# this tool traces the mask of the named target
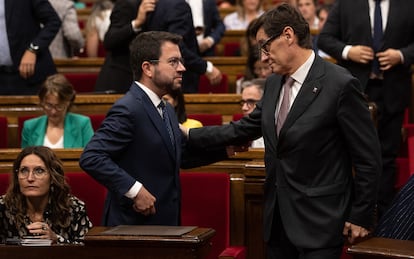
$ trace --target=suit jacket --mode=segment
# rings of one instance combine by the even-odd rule
[[[138,35],[132,30],[131,22],[136,16],[141,0],[126,0],[124,1],[116,1],[111,16],[111,24],[105,36],[104,43],[105,48],[108,52],[98,77],[95,88],[96,91],[101,91],[114,90],[121,93],[126,92],[133,81],[133,78],[129,60],[129,43]],[[198,88],[199,75],[206,73],[207,63],[199,55],[199,51],[192,19],[191,9],[185,0],[159,0],[153,13],[148,14],[146,22],[142,28],[142,31],[166,31],[183,36],[183,42],[180,46],[181,52],[185,60],[185,66],[187,70],[183,75],[183,90],[186,92],[197,92]]]
[[[29,84],[38,84],[45,80],[47,76],[56,73],[56,69],[48,48],[60,28],[61,22],[58,16],[53,8],[47,0],[5,0],[5,9],[7,33],[13,65],[14,68],[17,72],[22,57],[24,53],[30,45],[30,43],[39,46],[40,50],[37,54],[35,70],[34,75],[27,80]]]
[[[214,56],[214,52],[216,44],[219,43],[225,32],[225,27],[217,7],[216,1],[210,0],[203,0],[203,9],[204,31],[204,38],[209,36],[213,38],[215,43],[210,49],[203,53],[203,55],[208,56]]]
[[[64,124],[64,148],[84,148],[94,134],[91,122],[89,117],[83,115],[71,113],[67,113],[65,117]],[[22,148],[29,146],[38,145],[43,145],[47,127],[47,115],[42,116],[31,119],[25,121],[22,132],[22,142],[21,144]]]
[[[128,225],[178,225],[180,221],[180,202],[181,196],[179,174],[180,166],[190,167],[213,162],[226,157],[224,149],[216,150],[209,153],[203,150],[187,151],[172,105],[167,104],[167,111],[172,124],[175,143],[175,150],[172,144],[166,127],[157,109],[143,90],[134,83],[126,94],[112,106],[102,124],[86,147],[80,158],[80,166],[89,174],[108,189],[103,215],[103,226]],[[138,180],[156,199],[155,205],[156,215],[145,216],[133,210],[133,200],[124,196],[133,185]],[[188,160],[190,154],[195,156],[194,160]]]
[[[404,63],[384,72],[383,91],[384,104],[391,113],[403,111],[408,104],[411,98],[411,66],[414,62],[414,16],[411,10],[414,10],[414,1],[406,0],[390,0],[389,13],[386,27],[384,32],[381,51],[391,48],[400,49],[404,57]],[[337,60],[339,64],[345,67],[356,77],[360,80],[363,87],[365,87],[371,71],[371,64],[362,64],[342,59],[342,50],[347,45],[361,45],[372,46],[372,36],[368,0],[357,0],[353,1],[341,0],[337,0],[334,5],[319,37],[318,44],[319,48]]]
[[[345,220],[367,228],[372,225],[378,178],[381,170],[380,148],[374,125],[371,119],[367,104],[361,93],[359,82],[344,69],[317,56],[292,106],[278,138],[276,133],[275,120],[275,112],[282,85],[280,75],[272,75],[267,80],[263,97],[249,117],[244,117],[239,121],[220,127],[207,127],[190,130],[190,144],[202,147],[234,143],[256,138],[262,133],[265,141],[265,155],[266,177],[264,185],[264,240],[269,241],[273,224],[277,219],[281,221],[291,242],[298,247],[307,248],[317,248],[338,246],[343,243],[342,232]],[[352,165],[355,170],[355,178],[352,178]],[[281,218],[276,217],[279,212]]]
[[[85,40],[79,26],[76,10],[73,1],[69,0],[49,0],[53,7],[56,11],[62,21],[62,26],[61,28],[52,42],[49,48],[53,58],[67,58],[72,57],[79,54],[80,50],[84,47]]]

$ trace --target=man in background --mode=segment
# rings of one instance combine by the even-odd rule
[[[380,180],[378,203],[378,217],[383,214],[389,206],[395,194],[394,185],[396,177],[396,159],[401,141],[401,129],[405,110],[410,102],[411,98],[411,90],[412,74],[411,67],[414,62],[414,16],[411,10],[414,10],[414,1],[406,0],[357,0],[353,1],[341,0],[336,1],[320,34],[318,42],[319,48],[337,60],[338,64],[348,69],[361,83],[368,100],[376,103],[378,120],[377,128],[382,150],[382,174]]]
[[[59,29],[61,24],[60,19],[48,0],[23,0],[19,1],[11,0],[0,0],[0,95],[36,95],[40,86],[46,78],[48,76],[56,73],[56,69],[51,55],[49,51],[49,46]]]

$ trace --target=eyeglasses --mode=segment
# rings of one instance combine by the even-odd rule
[[[36,167],[31,170],[27,167],[22,167],[18,169],[18,177],[21,179],[25,179],[29,177],[31,171],[34,177],[34,178],[38,179],[42,178],[47,174],[47,170],[45,168],[41,167]]]
[[[274,40],[280,36],[280,34],[276,34],[278,35],[274,35],[265,40],[263,43],[259,44],[259,51],[260,55],[262,53],[268,56],[269,54],[270,48],[269,50],[270,45]]]
[[[252,99],[248,99],[246,100],[242,100],[240,101],[240,105],[243,106],[246,104],[249,108],[254,107],[259,100]]]
[[[50,111],[53,109],[55,109],[55,110],[60,112],[66,109],[67,106],[63,104],[55,104],[47,103],[43,103],[42,106],[45,110]]]
[[[180,62],[184,67],[184,64],[185,62],[183,58],[173,57],[175,58],[171,58],[165,61],[159,60],[160,59],[156,60],[149,60],[149,62],[154,63],[165,62],[172,66],[175,70],[178,66]]]

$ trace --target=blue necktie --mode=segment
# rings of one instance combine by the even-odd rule
[[[383,36],[382,16],[380,4],[382,0],[375,0],[374,20],[373,41],[373,45],[374,53],[376,54],[380,49]],[[375,57],[372,64],[372,72],[377,75],[381,75],[379,60],[378,62],[378,58]]]
[[[166,106],[162,100],[158,106],[162,110],[162,114],[163,120],[168,132],[172,145],[175,149],[175,142],[173,132],[167,110],[166,111]]]

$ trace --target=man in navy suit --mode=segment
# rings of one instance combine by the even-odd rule
[[[49,51],[49,46],[60,28],[61,22],[56,12],[47,0],[0,0],[0,95],[32,95],[37,93],[41,84],[50,75],[56,73],[56,69],[51,55]]]
[[[104,43],[105,48],[108,52],[98,77],[95,88],[96,91],[104,91],[113,90],[119,93],[123,93],[127,91],[132,81],[132,72],[130,68],[129,61],[130,56],[128,48],[129,44],[136,35],[145,31],[166,31],[183,36],[183,40],[180,44],[180,48],[186,63],[187,70],[183,73],[183,92],[188,93],[194,93],[198,91],[199,76],[204,73],[213,85],[218,84],[221,80],[221,72],[210,62],[205,61],[200,56],[195,31],[193,26],[191,10],[188,4],[183,0],[124,0],[122,1],[116,1],[111,16],[111,24],[105,36]]]
[[[338,64],[348,69],[353,75],[359,79],[369,100],[376,103],[378,120],[377,127],[382,149],[382,172],[378,200],[378,216],[382,215],[390,205],[395,193],[394,186],[396,175],[396,159],[401,141],[401,129],[405,110],[411,101],[411,85],[412,77],[411,66],[414,62],[414,16],[412,10],[414,10],[414,0],[382,0],[379,7],[381,11],[380,25],[383,31],[382,37],[380,35],[378,50],[374,51],[374,38],[375,0],[357,0],[353,1],[337,0],[334,5],[319,37],[318,43],[319,48],[337,60]],[[379,60],[380,66],[380,73],[376,74],[372,69],[372,65],[375,59]]]
[[[209,163],[226,158],[227,154],[225,148],[219,148],[215,150],[188,150],[185,146],[174,110],[172,106],[162,101],[162,97],[170,91],[181,87],[185,69],[179,48],[180,36],[166,32],[152,31],[139,34],[133,41],[130,48],[131,56],[131,65],[136,81],[132,83],[129,91],[112,106],[102,124],[85,148],[80,159],[80,166],[89,174],[108,189],[108,194],[105,204],[102,224],[106,226],[127,225],[178,225],[180,221],[180,182],[179,174],[180,166],[191,167]],[[161,106],[166,106],[164,112]]]
[[[373,225],[378,180],[381,169],[380,147],[374,124],[371,118],[367,103],[363,95],[359,81],[343,68],[322,59],[312,51],[308,24],[295,8],[288,4],[282,4],[260,16],[254,30],[261,52],[261,60],[270,66],[274,74],[266,80],[264,95],[250,115],[228,125],[195,129],[189,130],[189,144],[204,148],[220,145],[238,144],[263,135],[265,146],[265,159],[266,176],[264,187],[264,239],[268,246],[267,252],[268,258],[313,258],[336,259],[340,258],[345,238],[352,242],[357,238],[366,236]],[[284,124],[281,115],[288,111]]]

